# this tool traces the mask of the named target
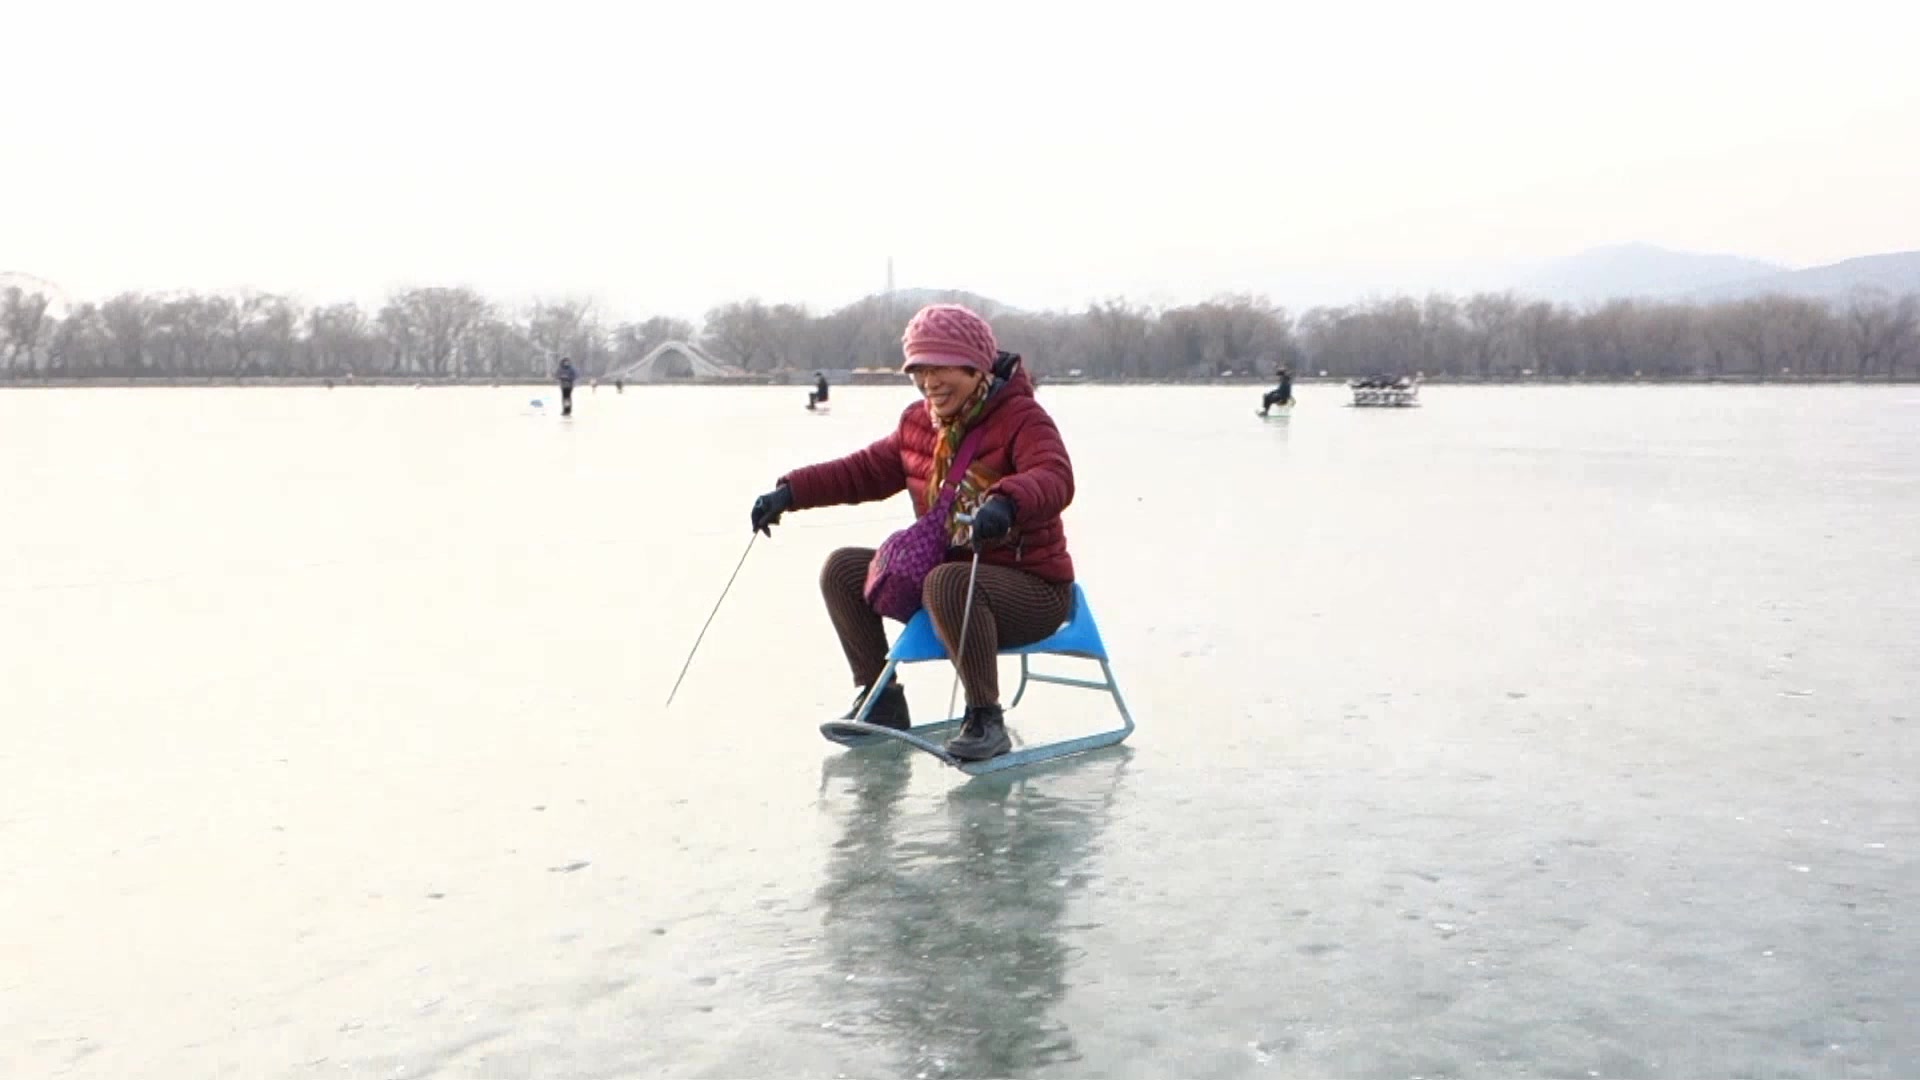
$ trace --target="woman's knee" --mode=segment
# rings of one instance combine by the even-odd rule
[[[853,548],[841,548],[832,552],[823,564],[820,576],[821,591],[830,595],[841,594],[862,595],[868,567],[875,552],[871,549]]]
[[[937,621],[958,620],[964,607],[970,572],[969,565],[957,563],[943,563],[932,570],[923,582],[922,602]]]

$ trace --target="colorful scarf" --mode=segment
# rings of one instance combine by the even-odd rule
[[[984,411],[994,380],[990,377],[982,380],[975,392],[952,420],[942,419],[928,403],[928,409],[935,435],[932,470],[926,497],[928,501],[927,510],[931,511],[937,504],[942,489],[960,444]],[[960,513],[966,497],[966,477],[957,486],[962,496],[956,500],[954,511]]]

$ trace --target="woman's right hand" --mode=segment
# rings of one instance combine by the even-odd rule
[[[789,487],[783,484],[770,492],[759,496],[753,504],[751,518],[752,530],[771,537],[771,527],[779,521],[782,515],[792,504],[792,493]]]

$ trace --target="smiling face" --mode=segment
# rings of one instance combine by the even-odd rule
[[[925,365],[918,365],[909,370],[916,386],[938,416],[946,420],[952,420],[967,403],[986,376],[983,372],[968,367]]]

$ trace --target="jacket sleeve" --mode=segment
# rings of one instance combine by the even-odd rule
[[[1013,470],[989,490],[988,494],[1004,494],[1012,499],[1016,506],[1015,524],[1030,524],[1058,517],[1071,502],[1075,491],[1072,464],[1054,421],[1042,410],[1036,409],[1017,428],[1009,448]]]
[[[778,483],[786,484],[792,493],[794,510],[884,500],[905,489],[906,478],[899,448],[899,434],[897,430],[862,450],[841,458],[797,469],[780,478]]]

